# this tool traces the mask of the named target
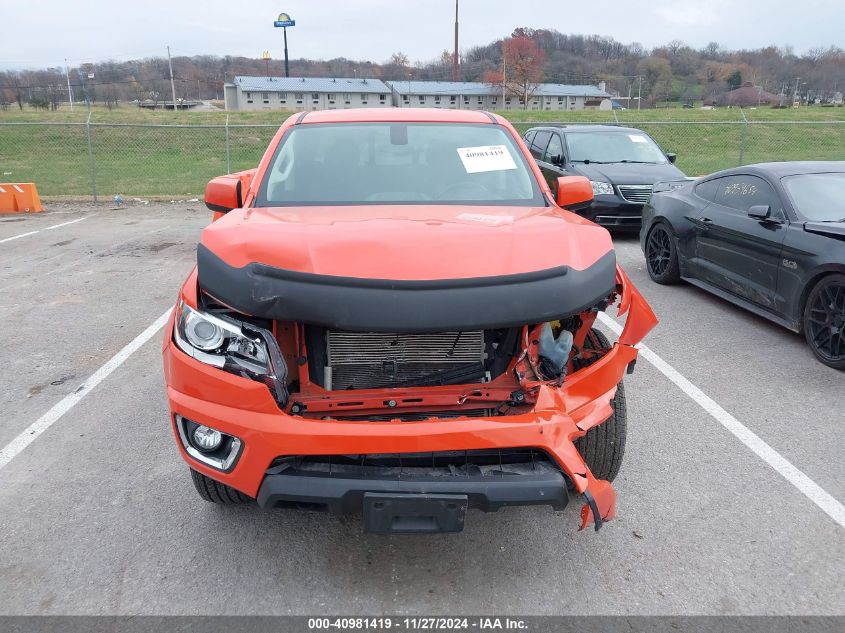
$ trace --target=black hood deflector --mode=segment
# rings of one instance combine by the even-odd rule
[[[614,251],[609,251],[586,270],[580,271],[564,266],[528,273],[480,278],[410,281],[332,276],[280,269],[259,263],[251,263],[241,268],[231,266],[201,243],[197,251],[199,287],[214,299],[244,314],[275,320],[305,323],[347,331],[412,333],[503,328],[539,323],[571,316],[605,301],[616,285],[616,260]]]

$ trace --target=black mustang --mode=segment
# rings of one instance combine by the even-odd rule
[[[644,209],[640,241],[652,280],[667,285],[683,279],[796,332],[803,331],[810,348],[821,362],[838,369],[845,369],[845,161],[839,162],[791,162],[758,164],[724,170],[689,183],[660,183]]]

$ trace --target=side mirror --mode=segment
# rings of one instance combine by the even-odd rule
[[[580,176],[565,176],[557,178],[557,188],[555,199],[557,205],[574,211],[585,209],[593,202],[593,194],[592,185],[586,177]]]
[[[551,157],[551,161],[553,165],[563,167],[565,164],[565,159],[563,155],[559,154],[560,155],[555,155]]]
[[[767,220],[771,218],[771,209],[770,205],[753,205],[748,209],[747,214],[751,218],[762,221]]]
[[[242,190],[241,179],[236,175],[228,175],[214,178],[207,184],[205,192],[205,203],[208,209],[216,212],[225,213],[242,206]]]
[[[666,153],[666,155],[669,162],[673,164],[676,162],[677,158],[677,154],[672,152]]]

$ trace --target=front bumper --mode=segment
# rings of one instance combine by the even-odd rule
[[[628,313],[627,324],[617,344],[595,363],[571,375],[561,388],[541,385],[533,410],[517,415],[445,419],[431,418],[419,421],[352,421],[308,418],[287,414],[279,408],[266,385],[222,371],[191,358],[172,343],[173,317],[167,326],[163,350],[165,378],[172,421],[178,415],[241,439],[244,446],[228,473],[215,469],[193,459],[183,447],[174,421],[173,428],[182,457],[193,469],[259,500],[263,506],[279,505],[279,501],[321,503],[337,511],[358,507],[362,494],[376,492],[436,492],[466,494],[471,505],[490,510],[509,504],[542,503],[562,508],[569,488],[588,502],[582,509],[582,527],[612,518],[615,513],[615,494],[609,482],[595,479],[573,442],[610,417],[617,385],[637,354],[634,346],[657,321],[644,299],[619,268],[617,273],[624,290],[620,300],[620,314]],[[483,480],[445,483],[401,480],[323,480],[266,472],[282,456],[410,454],[501,448],[535,448],[549,456],[556,472],[499,483]]]
[[[635,231],[641,229],[643,204],[629,202],[616,195],[601,195],[595,197],[593,203],[586,209],[579,214],[600,225],[612,229],[628,230]]]
[[[364,495],[368,493],[435,495],[462,495],[467,497],[469,507],[491,513],[506,505],[548,505],[556,509],[564,509],[569,500],[566,477],[552,465],[538,465],[519,474],[481,473],[471,475],[437,476],[413,475],[403,478],[393,475],[373,473],[365,478],[343,475],[335,476],[306,474],[293,468],[267,474],[257,494],[258,504],[263,508],[286,507],[305,507],[329,511],[337,515],[357,513],[362,508]]]

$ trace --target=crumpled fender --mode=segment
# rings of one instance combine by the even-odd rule
[[[643,296],[630,280],[621,267],[617,265],[617,282],[622,290],[618,310],[618,316],[629,314],[619,340],[620,344],[633,346],[640,342],[659,322],[656,316]]]
[[[617,265],[617,280],[620,294],[618,316],[627,315],[626,322],[617,342],[610,351],[595,363],[573,375],[563,391],[563,410],[569,411],[573,424],[567,438],[557,450],[563,468],[571,478],[576,489],[584,497],[585,502],[581,509],[581,530],[593,523],[597,531],[604,522],[616,517],[616,493],[609,481],[597,479],[592,473],[572,442],[585,434],[591,428],[606,421],[612,414],[610,403],[616,392],[616,386],[622,379],[627,368],[637,355],[636,345],[657,325],[658,320],[648,303],[621,268]]]

